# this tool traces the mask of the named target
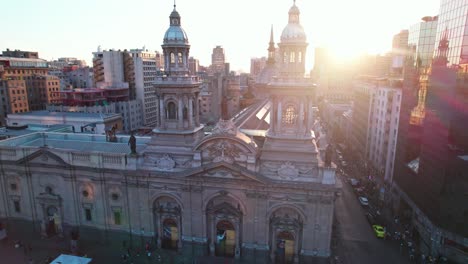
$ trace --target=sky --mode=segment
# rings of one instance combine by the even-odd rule
[[[10,0],[2,3],[2,36],[0,40],[0,50],[14,49],[38,51],[41,58],[49,60],[61,57],[75,57],[91,62],[93,53],[99,45],[104,49],[130,49],[146,47],[145,49],[162,51],[161,46],[164,34],[169,25],[169,16],[173,9],[173,0],[81,0],[77,1],[63,0]],[[345,58],[364,53],[384,53],[390,50],[393,36],[403,29],[407,29],[413,24],[420,22],[422,17],[438,15],[440,0],[297,0],[296,4],[301,12],[301,22],[307,35],[308,47],[306,69],[313,68],[313,51],[315,47],[328,47],[337,55]],[[191,47],[190,55],[199,59],[201,65],[208,66],[211,62],[211,55],[213,47],[220,45],[225,49],[226,61],[231,64],[231,70],[249,72],[251,58],[266,56],[271,25],[273,25],[275,42],[279,42],[282,30],[287,25],[289,8],[293,5],[293,0],[177,0],[177,9],[180,13],[182,26],[187,33]]]

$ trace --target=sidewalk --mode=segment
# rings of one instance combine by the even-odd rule
[[[109,243],[105,244],[95,241],[85,240],[80,238],[78,242],[78,255],[92,258],[92,263],[101,264],[118,264],[122,263],[145,264],[153,263],[170,264],[191,264],[195,263],[200,264],[236,264],[255,263],[251,261],[237,260],[230,258],[225,258],[205,256],[199,257],[195,260],[188,254],[169,250],[153,249],[149,258],[144,249],[140,248],[140,255],[137,254],[139,243],[134,243],[135,248],[131,252],[131,256],[125,263],[122,259],[122,254],[125,253],[120,243]],[[8,239],[0,241],[0,263],[11,264],[29,264],[29,259],[32,259],[34,264],[44,264],[48,256],[54,259],[61,254],[71,254],[70,236],[60,237],[56,236],[49,238],[42,238],[38,232],[31,232],[32,228],[25,228],[11,227],[17,224],[13,224],[9,226],[8,235]],[[23,246],[15,249],[15,241],[20,240]]]

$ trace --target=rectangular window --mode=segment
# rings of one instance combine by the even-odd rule
[[[87,208],[85,210],[85,215],[86,221],[92,221],[91,209]]]
[[[21,211],[21,209],[19,201],[14,201],[14,209],[16,213],[20,213]]]
[[[114,212],[114,224],[117,225],[121,225],[121,213],[119,212]]]

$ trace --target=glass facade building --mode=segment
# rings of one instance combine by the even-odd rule
[[[448,39],[449,45],[447,57],[448,61],[448,66],[460,65],[462,69],[466,72],[467,68],[468,60],[468,0],[441,0],[439,19],[435,44],[434,56],[437,56],[437,48],[442,38],[446,34]],[[461,65],[465,63],[465,67]]]
[[[438,22],[438,16],[433,17],[429,16],[422,18],[422,22],[412,25],[409,30],[408,45],[414,59],[414,65],[421,67],[427,67],[431,64],[434,52],[435,44]]]

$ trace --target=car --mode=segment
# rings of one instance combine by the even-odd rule
[[[369,202],[367,198],[362,196],[361,196],[358,198],[360,203],[362,204],[360,205],[367,206],[369,205]]]
[[[374,232],[377,238],[384,238],[385,236],[385,231],[384,227],[383,227],[379,225],[372,225]]]

